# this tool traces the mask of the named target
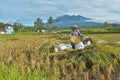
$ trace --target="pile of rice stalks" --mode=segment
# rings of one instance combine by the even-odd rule
[[[98,80],[110,80],[113,74],[116,70],[116,66],[118,63],[118,62],[120,55],[119,51],[114,49],[115,48],[108,45],[103,44],[99,44],[93,43],[93,44],[89,46],[82,50],[76,50],[78,51],[72,50],[67,50],[61,51],[58,53],[53,53],[55,52],[50,53],[50,51],[48,54],[44,55],[44,66],[46,65],[48,66],[44,67],[44,70],[47,71],[47,75],[55,78],[57,76],[56,80],[82,80],[80,79],[85,80],[93,79]],[[120,77],[119,76],[115,78],[116,80]],[[119,71],[118,75],[120,73]]]

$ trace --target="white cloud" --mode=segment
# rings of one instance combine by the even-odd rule
[[[5,1],[0,0],[1,4],[0,2],[0,19],[4,20],[2,21],[17,20],[15,19],[27,20],[26,22],[30,23],[35,20],[35,19],[39,17],[45,20],[50,16],[57,17],[65,14],[76,15],[81,15],[87,17],[92,18],[98,21],[105,21],[120,22],[120,5],[119,6],[120,0],[88,0],[56,0],[3,0]]]

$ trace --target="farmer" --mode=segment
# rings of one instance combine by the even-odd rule
[[[72,28],[72,29],[69,36],[71,39],[71,45],[74,50],[75,48],[75,44],[77,43],[75,39],[77,38],[75,37],[79,37],[80,38],[76,40],[78,41],[79,43],[81,39],[82,41],[83,36],[80,32],[77,25],[73,25]]]

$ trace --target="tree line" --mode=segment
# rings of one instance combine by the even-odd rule
[[[15,21],[13,24],[14,31],[16,32],[20,32],[33,31],[33,32],[39,30],[44,29],[51,30],[52,26],[52,25],[55,21],[51,15],[48,19],[46,25],[41,18],[37,18],[33,23],[34,23],[34,26],[25,26],[21,23],[19,21]],[[2,22],[0,22],[0,28],[3,28],[5,24]]]
[[[42,19],[40,18],[35,19],[34,23],[33,21],[34,25],[35,26],[25,26],[21,23],[19,21],[15,21],[13,24],[14,32],[37,32],[37,30],[40,30],[45,29],[51,31],[53,29],[52,24],[56,22],[55,19],[54,20],[52,16],[50,16],[47,21],[47,23],[44,23]],[[116,32],[120,32],[120,24],[114,24],[116,23],[112,24],[109,24],[111,23],[104,22],[104,23],[103,27],[99,27],[99,28],[103,28],[109,31]],[[3,28],[4,24],[5,23],[0,22],[0,28]],[[57,28],[59,27],[54,27],[55,31],[57,29],[67,29],[65,28],[59,28],[61,27]]]

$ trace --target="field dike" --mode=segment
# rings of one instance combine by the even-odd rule
[[[67,40],[58,39],[57,37],[53,36],[45,36],[47,37],[39,36],[34,36],[34,38],[33,38],[30,36],[25,36],[24,38],[19,37],[15,38],[11,37],[9,38],[1,39],[0,43],[2,45],[0,49],[2,51],[0,54],[0,79],[3,80],[120,80],[120,44],[116,43],[106,42],[104,43],[103,41],[98,43],[96,41],[93,41],[92,45],[90,45],[81,50],[65,49],[67,50],[60,51],[56,53],[55,51],[54,53],[54,45],[62,43],[69,43],[69,40],[65,39]],[[16,44],[13,46],[11,45]],[[4,46],[9,45],[6,47]],[[94,39],[93,37],[92,40]]]

